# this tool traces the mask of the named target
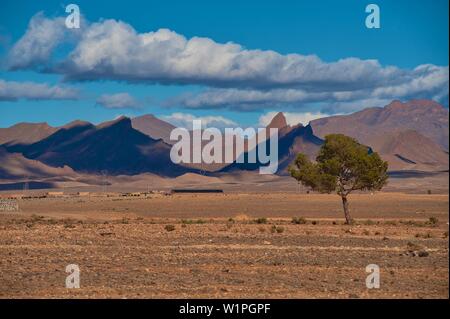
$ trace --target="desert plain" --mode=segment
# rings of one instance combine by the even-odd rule
[[[423,188],[408,188],[404,191],[390,191],[371,193],[357,193],[350,196],[351,213],[356,222],[345,226],[340,199],[337,195],[309,193],[298,189],[295,183],[283,191],[271,191],[269,186],[261,189],[249,186],[247,191],[225,186],[222,194],[172,194],[168,192],[126,196],[91,192],[89,196],[66,196],[59,198],[18,199],[19,212],[0,212],[0,298],[445,298],[449,298],[448,243],[448,191],[442,190],[436,181],[431,181],[437,188],[427,193]],[[71,263],[80,267],[80,289],[65,288],[66,268]],[[366,288],[366,267],[371,263],[380,267],[380,289]],[[408,180],[397,182],[393,179],[391,185],[408,185]]]

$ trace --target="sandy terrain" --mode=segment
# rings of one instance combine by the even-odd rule
[[[339,198],[335,195],[301,194],[226,193],[217,195],[193,194],[164,196],[158,195],[136,198],[108,197],[19,200],[20,213],[0,213],[0,298],[80,297],[99,298],[111,297],[166,298],[211,297],[239,298],[448,298],[448,195],[420,195],[393,193],[357,194],[351,196],[350,206],[358,224],[351,226],[344,225]],[[81,289],[65,289],[65,267],[69,264],[78,264],[81,270]],[[378,264],[381,270],[381,288],[369,290],[365,285],[365,267],[369,264]],[[292,224],[293,216],[306,218],[306,224]]]

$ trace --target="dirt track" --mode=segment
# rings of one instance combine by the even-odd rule
[[[339,198],[335,195],[295,195],[234,194],[230,195],[197,195],[155,196],[150,199],[115,199],[111,198],[71,199],[50,199],[19,201],[22,212],[12,214],[0,213],[0,297],[83,297],[194,298],[198,297],[251,298],[373,298],[448,298],[448,195],[405,195],[391,194],[357,195],[352,197],[352,211],[359,224],[352,226],[342,225]],[[81,289],[65,289],[65,267],[69,264],[78,264],[81,270]],[[367,264],[378,264],[381,270],[381,288],[368,290],[365,285]],[[291,224],[292,216],[306,217],[307,224]],[[429,222],[429,217],[438,217],[438,222],[434,224]],[[428,256],[414,256],[420,252],[427,252]],[[176,227],[173,231],[167,231],[168,225]]]

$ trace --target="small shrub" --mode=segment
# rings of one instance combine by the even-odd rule
[[[294,224],[306,224],[307,222],[307,220],[305,218],[301,217],[293,217],[291,223]]]
[[[255,221],[255,223],[260,224],[267,224],[267,218],[263,218],[265,217],[261,218],[257,218]]]
[[[429,195],[433,194],[432,193],[432,192],[429,188],[427,191],[428,196]]]
[[[169,224],[164,227],[166,231],[170,232],[175,230],[175,226],[171,224]]]
[[[273,225],[271,228],[271,232],[273,233],[277,232],[275,233],[283,233],[284,231],[284,227]]]
[[[410,242],[407,243],[407,248],[411,250],[422,250],[424,247],[421,245],[416,243]]]
[[[431,226],[435,226],[437,225],[439,221],[438,218],[434,217],[430,217],[428,221],[425,223]]]
[[[47,222],[49,225],[54,225],[58,223],[59,222],[55,219],[48,219]]]
[[[314,220],[310,223],[313,225],[317,225],[318,223],[319,222]]]
[[[279,233],[283,233],[284,231],[284,227],[279,226],[277,227],[276,228],[276,232]]]

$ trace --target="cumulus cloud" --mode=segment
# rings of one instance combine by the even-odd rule
[[[330,114],[323,113],[319,112],[305,112],[301,113],[289,112],[283,112],[286,119],[287,124],[292,126],[296,125],[300,123],[305,126],[309,124],[309,122],[316,119],[330,116]],[[271,111],[260,116],[259,121],[259,125],[263,127],[267,126],[278,113],[279,112]]]
[[[97,99],[96,103],[107,108],[115,109],[126,108],[138,108],[140,107],[140,103],[133,97],[128,93],[118,93],[116,94],[112,94],[110,95],[106,94],[102,95]]]
[[[71,100],[78,99],[79,94],[78,90],[71,88],[56,86],[50,86],[44,83],[28,82],[5,81],[0,79],[0,101],[15,101],[20,99],[33,100]]]
[[[161,118],[166,121],[177,127],[181,127],[189,129],[192,129],[192,120],[202,120],[202,127],[213,127],[221,129],[228,127],[236,127],[239,125],[231,119],[226,118],[222,116],[196,116],[191,114],[183,113],[174,113],[170,115],[162,116]]]
[[[184,95],[166,102],[190,108],[233,108],[241,110],[252,110],[266,107],[290,105],[296,107],[319,102],[345,109],[364,101],[386,101],[394,99],[427,98],[448,104],[448,66],[422,65],[412,69],[402,69],[395,66],[383,66],[376,60],[367,60],[351,57],[332,62],[326,62],[314,55],[289,54],[285,55],[269,50],[250,50],[236,43],[218,43],[211,39],[202,37],[187,38],[169,29],[160,29],[154,32],[140,33],[127,23],[115,20],[104,20],[86,25],[78,36],[72,50],[62,60],[51,62],[51,52],[62,39],[60,30],[61,18],[47,19],[40,14],[33,18],[25,35],[16,43],[10,55],[12,66],[24,68],[46,63],[46,69],[63,75],[66,80],[119,80],[132,83],[189,84],[205,85],[208,89],[196,95]],[[54,26],[54,31],[44,35],[40,34],[40,24],[46,31]]]
[[[16,42],[8,53],[5,63],[6,67],[11,70],[32,69],[48,72],[52,72],[53,66],[52,58],[55,49],[65,42],[73,45],[79,42],[83,29],[74,28],[70,29],[65,26],[65,21],[66,17],[49,18],[45,16],[43,12],[39,12],[31,18],[26,31],[24,35]],[[81,25],[89,29],[89,23],[81,16]]]
[[[54,49],[63,40],[65,28],[64,22],[64,18],[60,17],[54,19],[46,18],[41,11],[33,17],[30,21],[26,32],[14,45],[10,51],[7,61],[7,64],[10,69],[20,69],[33,68],[48,61]]]
[[[317,56],[294,54],[284,55],[268,50],[248,50],[235,43],[218,43],[208,38],[194,37],[190,39],[168,29],[161,29],[155,32],[138,33],[129,25],[120,21],[107,20],[91,25],[82,35],[80,41],[59,69],[70,79],[118,79],[128,81],[142,81],[164,83],[184,83],[223,87],[271,88],[282,87],[304,88],[310,90],[342,90],[367,88],[382,84],[395,83],[408,76],[408,72],[391,66],[383,67],[375,60],[362,60],[355,58],[348,58],[330,63],[323,62]]]
[[[396,99],[409,99],[418,98],[431,99],[441,102],[448,100],[448,67],[440,67],[428,64],[419,66],[410,72],[410,80],[395,85],[378,87],[367,89],[344,91],[325,91],[319,92],[300,89],[275,89],[269,90],[235,89],[225,89],[211,88],[196,94],[184,94],[166,101],[166,105],[176,105],[194,109],[225,108],[231,108],[241,110],[252,110],[264,108],[280,108],[286,106],[303,106],[313,103],[328,103],[328,107],[332,106],[338,108],[354,110],[368,106],[382,105]]]

